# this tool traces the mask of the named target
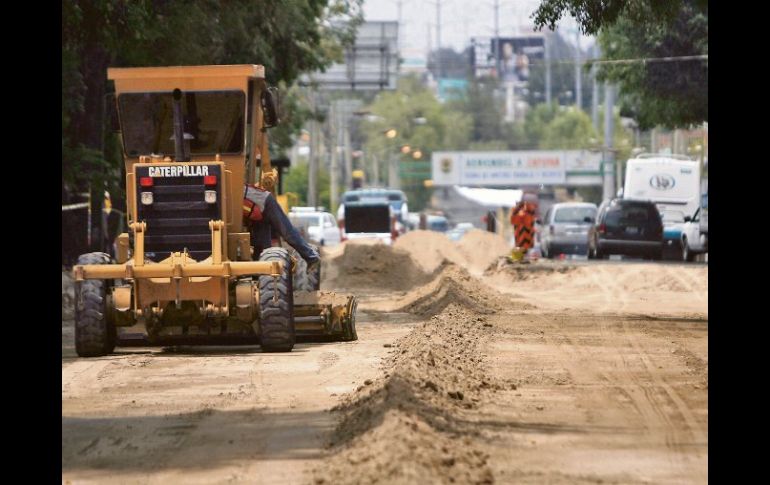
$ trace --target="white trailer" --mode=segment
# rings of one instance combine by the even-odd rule
[[[623,199],[638,199],[653,201],[658,208],[664,223],[664,240],[667,247],[677,252],[676,257],[687,257],[685,238],[683,233],[685,218],[693,218],[701,205],[701,186],[700,163],[687,157],[676,155],[643,154],[627,161],[623,195]]]

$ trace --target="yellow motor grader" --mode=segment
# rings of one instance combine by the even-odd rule
[[[352,295],[292,289],[296,262],[284,247],[272,247],[254,255],[249,232],[243,221],[243,199],[245,184],[257,184],[274,192],[276,173],[270,163],[267,129],[279,123],[277,91],[266,84],[263,66],[255,65],[109,68],[107,78],[114,80],[126,171],[126,214],[129,232],[117,236],[115,260],[105,253],[82,254],[72,271],[76,286],[75,341],[77,354],[85,357],[106,355],[118,345],[148,345],[259,343],[265,352],[291,352],[298,334],[313,334],[355,341],[356,298]]]

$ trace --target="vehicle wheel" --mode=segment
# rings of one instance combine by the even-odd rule
[[[349,317],[344,319],[342,323],[342,327],[343,333],[340,341],[354,341],[358,339],[356,330],[355,323],[357,304],[357,299],[354,298],[350,307],[349,312]]]
[[[75,285],[75,346],[77,355],[81,357],[93,357],[106,355],[114,351],[116,340],[116,330],[113,323],[109,318],[106,303],[107,280],[85,280]],[[110,258],[106,253],[96,252],[82,255],[78,258],[77,265],[110,264]]]
[[[689,250],[689,246],[687,242],[686,238],[682,240],[681,245],[681,251],[682,261],[686,262],[690,262],[693,260],[692,256],[693,256],[692,252]]]
[[[272,247],[264,250],[260,257],[259,261],[279,261],[283,263],[283,271],[281,276],[259,275],[259,291],[260,309],[259,332],[260,344],[264,352],[288,352],[292,350],[295,342],[295,330],[293,316],[293,293],[291,259],[287,250],[279,247]]]
[[[663,259],[663,251],[662,249],[652,253],[651,259],[657,261],[659,261]]]

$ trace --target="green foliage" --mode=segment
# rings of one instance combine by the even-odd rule
[[[405,192],[409,198],[410,210],[422,210],[430,197],[430,190],[423,187],[423,181],[430,178],[430,170],[415,162],[411,155],[400,153],[400,147],[407,145],[412,149],[418,149],[423,153],[419,161],[430,161],[433,150],[457,150],[467,148],[471,131],[471,119],[466,113],[450,110],[445,106],[440,104],[431,91],[423,85],[416,76],[400,78],[397,91],[380,93],[369,108],[375,120],[364,123],[362,130],[365,138],[365,150],[378,157],[383,174],[387,174],[386,161],[393,157],[398,159],[403,170],[416,173],[421,170],[425,176],[417,176],[401,181]],[[393,140],[386,137],[385,132],[390,129],[396,129],[397,135]],[[425,118],[425,124],[420,124],[414,120]]]
[[[561,109],[549,123],[544,126],[540,141],[540,148],[547,149],[583,149],[588,147],[591,143],[591,139],[597,139],[597,134],[592,124],[591,118],[583,111],[579,110],[574,107],[570,107],[565,109]]]
[[[599,33],[603,54],[609,59],[635,59],[690,56],[708,53],[708,0],[544,0],[533,15],[537,29],[547,26],[552,29],[563,16],[568,14],[577,19],[582,31],[588,34]],[[704,60],[680,60],[672,62],[657,62],[605,65],[600,69],[600,78],[617,82],[621,90],[620,102],[625,112],[629,112],[644,130],[659,124],[671,128],[708,121],[708,62]]]
[[[309,165],[306,161],[293,164],[284,180],[284,192],[292,192],[298,194],[301,205],[307,205]],[[319,203],[331,211],[330,200],[330,176],[327,170],[318,170],[317,179],[319,191]]]
[[[207,0],[154,1],[150,0],[71,0],[62,3],[62,193],[77,192],[99,179],[116,183],[122,161],[116,157],[105,132],[106,95],[109,89],[105,70],[110,66],[139,66],[254,63],[264,65],[269,84],[281,82],[287,87],[303,72],[324,68],[341,58],[342,46],[352,40],[355,29],[362,20],[361,0],[231,0],[227,2]],[[279,149],[292,145],[291,138],[309,112],[298,109],[283,117],[288,125],[273,132]],[[289,110],[299,107],[291,93],[282,100]]]
[[[668,128],[681,127],[708,121],[708,62],[702,59],[670,62],[651,62],[642,64],[603,65],[599,72],[600,78],[618,82],[622,93],[621,102],[624,110],[636,119],[641,129],[648,129],[660,124]],[[602,32],[600,39],[603,50],[609,59],[673,57],[708,54],[708,14],[701,13],[693,3],[685,1],[674,19],[668,24],[638,23],[623,16],[614,24]]]
[[[532,16],[537,29],[547,26],[553,31],[560,19],[567,14],[576,18],[584,34],[596,34],[602,28],[608,27],[618,21],[619,17],[624,17],[637,24],[642,23],[665,23],[676,17],[682,6],[688,0],[542,0],[540,5]],[[691,2],[700,12],[707,12],[708,6],[708,0],[696,0]]]
[[[467,91],[460,98],[447,103],[447,109],[451,111],[457,111],[470,118],[472,123],[470,135],[470,142],[487,142],[502,139],[504,135],[503,120],[503,110],[504,104],[499,102],[495,95],[495,90],[498,86],[497,81],[491,77],[481,79],[474,79],[469,82]]]

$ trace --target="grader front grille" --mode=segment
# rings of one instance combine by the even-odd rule
[[[208,221],[222,219],[222,184],[220,167],[216,165],[192,165],[187,169],[182,170],[183,164],[171,165],[172,170],[167,170],[163,167],[137,167],[137,220],[146,222],[145,247],[146,258],[157,262],[169,257],[172,252],[182,252],[185,248],[193,259],[200,261],[211,255],[211,232]],[[215,201],[206,200],[206,191],[215,191]],[[146,192],[152,193],[151,201]]]

